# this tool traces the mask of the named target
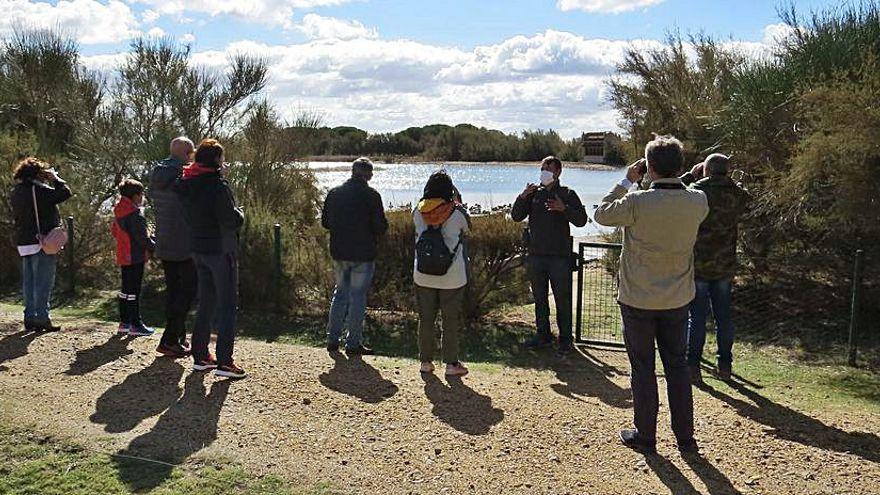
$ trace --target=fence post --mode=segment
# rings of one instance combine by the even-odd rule
[[[282,249],[281,228],[281,224],[277,223],[274,226],[274,271],[273,271],[275,295],[275,307],[276,311],[280,311],[281,307],[281,290],[282,268]]]
[[[67,251],[67,259],[69,274],[69,288],[71,295],[76,295],[76,275],[75,252],[74,253],[75,245],[75,238],[74,219],[72,216],[68,216],[66,222],[68,237],[68,242],[66,247]]]
[[[851,316],[849,332],[848,359],[849,366],[856,366],[857,350],[857,345],[859,321],[859,314],[860,310],[859,306],[861,293],[862,270],[864,252],[861,248],[855,252],[851,310]]]

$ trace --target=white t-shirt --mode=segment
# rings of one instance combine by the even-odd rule
[[[421,287],[441,289],[457,289],[467,284],[467,274],[464,256],[464,246],[460,245],[448,272],[442,276],[424,274],[418,271],[415,263],[413,272],[414,283]],[[444,240],[450,251],[454,250],[463,234],[468,231],[468,222],[463,212],[455,210],[442,226],[441,230]],[[415,229],[415,239],[417,243],[419,237],[427,228],[420,212],[416,209],[413,214]]]

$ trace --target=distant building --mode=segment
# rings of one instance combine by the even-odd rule
[[[607,151],[613,146],[615,142],[619,142],[620,139],[615,133],[605,131],[599,132],[587,132],[582,134],[582,145],[584,153],[584,161],[591,163],[605,164],[606,160]]]

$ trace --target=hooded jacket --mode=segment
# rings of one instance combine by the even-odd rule
[[[700,226],[694,252],[695,278],[699,280],[719,280],[733,278],[738,266],[736,252],[738,233],[738,224],[742,216],[746,212],[750,198],[749,193],[727,176],[710,176],[693,183],[691,187],[704,193],[708,199],[709,213]]]
[[[375,261],[377,255],[377,238],[384,234],[388,227],[381,196],[361,178],[353,177],[341,185],[329,191],[324,203],[321,220],[322,226],[330,231],[330,248],[332,259],[340,261],[365,262]]]
[[[147,232],[147,223],[141,208],[134,204],[131,199],[123,196],[114,207],[114,220],[110,231],[116,240],[116,261],[119,266],[128,266],[143,263],[149,258],[149,254],[155,250],[156,244],[149,236]]]
[[[184,168],[182,177],[175,182],[174,190],[180,195],[189,228],[191,249],[193,253],[214,255],[219,254],[237,253],[238,233],[244,222],[244,214],[236,204],[233,194],[227,182],[220,174],[218,170],[195,163]]]
[[[528,218],[529,234],[528,253],[532,255],[547,256],[570,256],[572,252],[572,244],[569,223],[582,228],[589,220],[585,208],[578,196],[574,191],[556,182],[548,187],[541,186],[537,191],[527,198],[517,198],[511,210],[511,216],[513,220],[518,222]],[[566,208],[564,213],[547,210],[546,202],[555,197],[562,200]]]
[[[191,254],[189,228],[181,199],[174,189],[175,182],[181,177],[183,168],[186,163],[173,157],[168,157],[157,164],[151,171],[147,194],[155,215],[156,253],[157,258],[170,261],[183,261],[189,259]]]
[[[14,187],[10,195],[10,202],[12,207],[15,226],[15,241],[17,246],[27,246],[39,244],[37,237],[38,231],[34,212],[32,188],[36,187],[36,196],[40,217],[41,235],[46,235],[54,228],[62,225],[57,205],[69,199],[72,194],[66,183],[60,180],[52,186],[36,181],[27,180],[19,183]]]
[[[420,287],[439,289],[457,289],[467,284],[468,278],[467,245],[465,241],[465,235],[470,229],[470,219],[465,209],[459,204],[439,198],[421,199],[413,212],[413,216],[416,244],[424,231],[429,227],[440,228],[445,243],[451,252],[455,251],[455,257],[446,274],[442,275],[430,275],[419,272],[417,258],[414,263],[413,273],[414,283]]]

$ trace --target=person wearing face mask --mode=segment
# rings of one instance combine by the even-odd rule
[[[557,313],[557,323],[559,331],[558,354],[565,357],[572,349],[572,245],[569,223],[582,228],[589,220],[586,211],[577,194],[572,190],[561,185],[559,180],[562,170],[562,163],[557,157],[550,156],[541,161],[540,185],[530,183],[515,201],[511,213],[513,221],[522,221],[528,218],[527,271],[535,303],[536,335],[524,344],[529,348],[537,348],[550,345],[553,340],[550,328],[548,290],[552,287]]]

